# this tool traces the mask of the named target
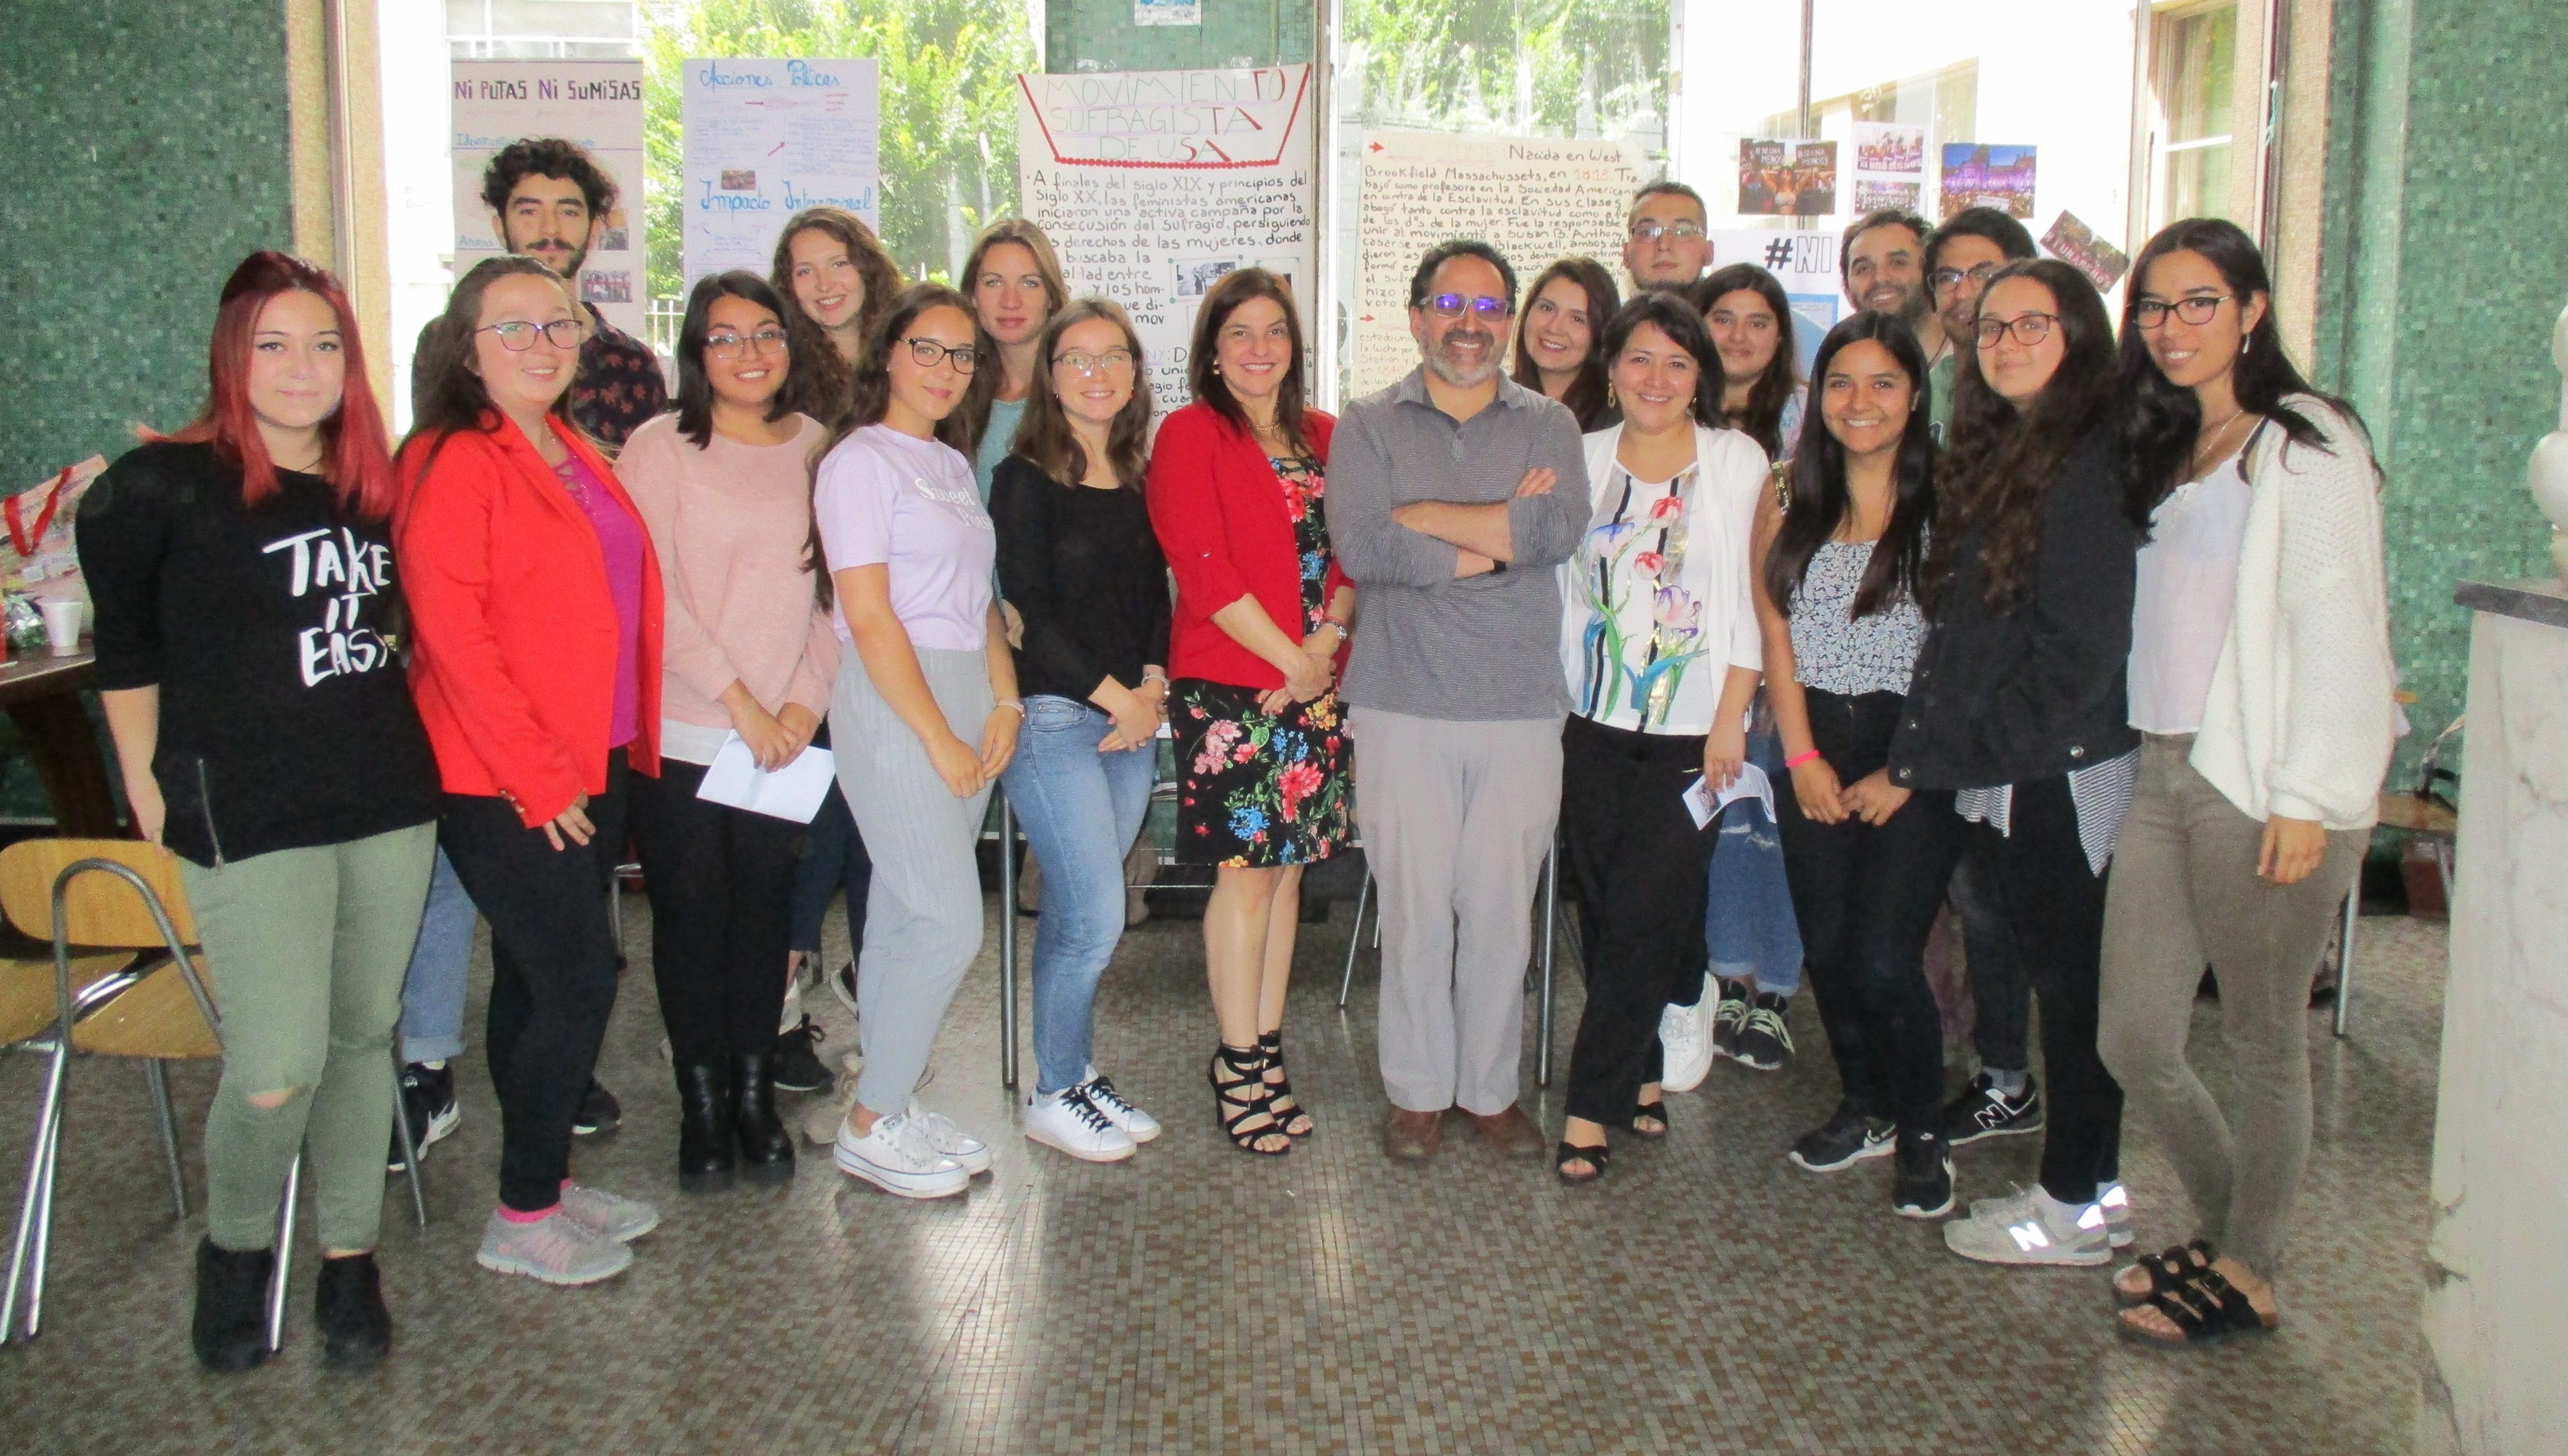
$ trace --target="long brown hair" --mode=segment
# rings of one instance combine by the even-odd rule
[[[1244,435],[1254,435],[1248,417],[1217,371],[1219,334],[1233,312],[1253,298],[1267,298],[1276,302],[1283,311],[1291,342],[1290,362],[1276,396],[1276,425],[1286,437],[1299,445],[1306,442],[1302,422],[1307,407],[1304,374],[1304,336],[1290,288],[1281,277],[1263,267],[1249,267],[1228,272],[1207,293],[1200,306],[1190,343],[1188,383],[1191,394]]]
[[[1590,257],[1571,257],[1559,259],[1543,270],[1526,290],[1518,314],[1512,375],[1514,382],[1537,393],[1543,392],[1540,370],[1529,353],[1526,341],[1534,304],[1553,280],[1565,278],[1579,286],[1585,295],[1590,337],[1589,351],[1561,402],[1571,411],[1583,433],[1600,428],[1609,409],[1604,351],[1599,347],[1604,326],[1622,306],[1618,290],[1605,266]]]
[[[1745,408],[1736,415],[1723,415],[1728,424],[1753,437],[1772,460],[1782,454],[1781,418],[1786,406],[1802,388],[1797,374],[1794,316],[1783,288],[1769,271],[1754,263],[1739,263],[1720,268],[1693,285],[1688,298],[1707,323],[1720,298],[1743,290],[1757,294],[1775,317],[1777,347],[1764,370],[1751,384]],[[1812,416],[1804,424],[1816,424]]]
[[[1102,320],[1119,327],[1131,357],[1132,395],[1110,423],[1107,461],[1123,488],[1140,492],[1146,467],[1146,438],[1153,406],[1141,343],[1124,308],[1103,297],[1086,297],[1054,315],[1044,331],[1039,363],[1012,449],[1053,479],[1072,486],[1084,485],[1091,464],[1084,444],[1070,421],[1052,380],[1051,366],[1067,330],[1081,323]]]
[[[932,281],[910,285],[891,300],[868,339],[865,353],[854,369],[849,407],[834,425],[827,448],[833,448],[856,431],[883,421],[890,398],[889,360],[893,349],[923,313],[937,307],[952,307],[972,318],[969,302],[955,289]],[[956,434],[956,424],[963,407],[959,406],[936,426],[935,438],[969,456],[969,451]],[[974,378],[993,365],[991,360],[979,357],[977,344]]]
[[[485,429],[484,420],[496,411],[482,377],[474,368],[479,315],[485,292],[502,278],[520,275],[539,277],[560,288],[578,318],[587,323],[569,285],[547,265],[527,255],[505,254],[483,259],[469,270],[452,292],[445,312],[425,330],[412,368],[413,425],[399,451],[404,457],[424,438],[430,451],[418,468],[425,470],[449,436]],[[569,409],[572,390],[567,385],[546,412],[576,431]]]
[[[802,210],[789,219],[777,242],[769,282],[783,299],[796,302],[787,319],[790,347],[790,371],[783,395],[784,407],[832,424],[845,409],[852,385],[852,363],[841,356],[825,330],[801,309],[793,283],[792,243],[804,231],[818,231],[841,243],[858,272],[863,294],[856,321],[860,341],[868,338],[904,282],[895,261],[859,216],[841,206],[823,205]]]
[[[967,457],[977,456],[1005,373],[997,341],[980,327],[977,308],[970,300],[977,298],[977,282],[989,250],[1010,242],[1025,247],[1033,257],[1047,293],[1046,320],[1069,304],[1070,294],[1054,247],[1040,226],[1019,216],[998,220],[977,235],[956,281],[975,325],[979,350],[989,366],[977,371],[956,414],[961,442],[956,445]]]

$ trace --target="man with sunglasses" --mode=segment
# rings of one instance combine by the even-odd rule
[[[1715,249],[1707,231],[1708,215],[1704,200],[1692,187],[1672,179],[1649,183],[1635,195],[1627,224],[1627,239],[1622,259],[1636,289],[1689,289],[1711,266]]]
[[[1558,816],[1561,724],[1570,704],[1556,653],[1562,601],[1553,569],[1576,548],[1588,520],[1588,494],[1579,430],[1569,410],[1501,374],[1517,283],[1505,259],[1483,242],[1454,240],[1430,251],[1412,278],[1410,320],[1424,363],[1400,383],[1348,408],[1332,446],[1329,517],[1332,542],[1363,603],[1345,688],[1367,861],[1380,889],[1383,944],[1379,1059],[1392,1106],[1383,1145],[1394,1159],[1425,1160],[1438,1150],[1444,1113],[1458,1106],[1504,1156],[1539,1156],[1543,1137],[1518,1104],[1523,973],[1530,949],[1530,904]]]
[[[1972,347],[1980,296],[1988,278],[2007,263],[2036,257],[2035,242],[2023,224],[1995,207],[1975,206],[1956,213],[1926,239],[1924,250],[1928,293],[1948,345],[1930,360],[1930,423],[1937,441],[1943,441],[1951,416],[1958,369],[1966,359],[1976,368],[1976,352]]]

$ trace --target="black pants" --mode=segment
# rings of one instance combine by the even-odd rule
[[[1569,1116],[1619,1126],[1628,1124],[1642,1085],[1661,1077],[1660,1019],[1664,1007],[1700,986],[1708,958],[1703,926],[1709,867],[1718,834],[1696,827],[1681,797],[1702,766],[1705,738],[1630,732],[1572,715],[1564,725],[1561,813],[1565,858],[1581,898],[1586,929],[1582,959],[1588,995],[1570,1054],[1565,1107]]]
[[[605,789],[584,810],[597,831],[588,844],[553,849],[542,828],[527,829],[506,799],[448,793],[438,836],[464,887],[491,927],[493,975],[486,1024],[487,1057],[502,1116],[500,1200],[509,1209],[532,1213],[554,1206],[567,1173],[572,1124],[595,1065],[616,993],[616,953],[608,912],[608,882],[626,841],[629,770],[622,749],[609,751]]]
[[[1923,952],[1967,836],[1948,793],[1916,792],[1884,823],[1875,827],[1854,816],[1827,825],[1802,814],[1786,774],[1775,785],[1786,874],[1804,946],[1805,967],[1837,1068],[1845,1101],[1865,1115],[1893,1119],[1903,1131],[1940,1131],[1944,1068],[1940,1015],[1924,972]],[[1847,786],[1883,767],[1903,699],[1889,692],[1846,697],[1805,688],[1813,744]]]
[[[2117,1179],[2122,1092],[2105,1068],[2097,1049],[2100,960],[2105,878],[2091,872],[2079,836],[2076,806],[2065,776],[2015,786],[2009,836],[1983,825],[1970,826],[1971,854],[1982,873],[1979,881],[2014,932],[2021,963],[2040,1004],[2039,1026],[2049,1108],[2040,1182],[2054,1198],[2074,1204],[2092,1200],[2099,1186]]]
[[[634,785],[632,817],[652,909],[653,968],[660,1008],[677,1065],[712,1065],[729,1056],[768,1050],[775,1042],[784,999],[792,898],[802,827],[788,820],[708,801],[696,796],[706,770],[700,765],[663,759],[661,777]]]
[[[1974,1043],[1983,1067],[2022,1072],[2028,1065],[2028,1032],[2031,993],[2012,930],[1981,884],[1982,874],[1967,858],[1951,879],[1950,896],[1960,925],[1974,1014]]]

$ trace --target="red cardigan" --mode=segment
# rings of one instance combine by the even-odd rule
[[[1282,631],[1297,643],[1305,637],[1299,555],[1281,487],[1264,450],[1247,434],[1198,401],[1167,416],[1152,447],[1145,496],[1153,526],[1177,586],[1167,668],[1171,678],[1197,678],[1238,687],[1269,689],[1284,686],[1284,675],[1211,621],[1212,613],[1252,593]],[[1303,436],[1325,466],[1336,420],[1325,412],[1309,411],[1303,417]],[[1324,590],[1329,598],[1351,583],[1331,558]]]
[[[595,529],[546,462],[518,431],[492,419],[486,429],[415,443],[401,460],[405,488],[396,519],[396,551],[414,626],[412,688],[449,793],[507,797],[530,829],[558,816],[580,794],[604,791],[619,626]],[[642,621],[638,656],[640,735],[627,746],[632,768],[656,776],[661,713],[662,584],[646,532]],[[548,416],[553,431],[639,522],[642,518],[606,460],[577,431]]]

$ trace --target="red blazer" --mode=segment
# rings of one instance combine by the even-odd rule
[[[1296,643],[1305,637],[1298,549],[1281,487],[1263,449],[1247,434],[1198,401],[1171,413],[1161,425],[1152,449],[1145,494],[1151,521],[1177,585],[1167,669],[1172,678],[1192,677],[1239,687],[1266,689],[1284,686],[1283,674],[1211,621],[1212,613],[1252,593],[1280,629]],[[1302,432],[1324,466],[1336,421],[1325,412],[1307,411]],[[1332,558],[1327,570],[1326,596],[1351,583]]]
[[[589,519],[536,450],[512,428],[449,435],[423,469],[437,441],[423,440],[403,453],[403,500],[396,514],[396,551],[414,627],[413,691],[449,793],[507,797],[530,829],[558,816],[580,793],[604,791],[619,627],[600,547]],[[640,735],[627,747],[632,768],[656,776],[661,710],[662,584],[645,532],[643,614],[638,655]],[[553,432],[640,522],[640,514],[603,456],[573,429],[548,416]]]

